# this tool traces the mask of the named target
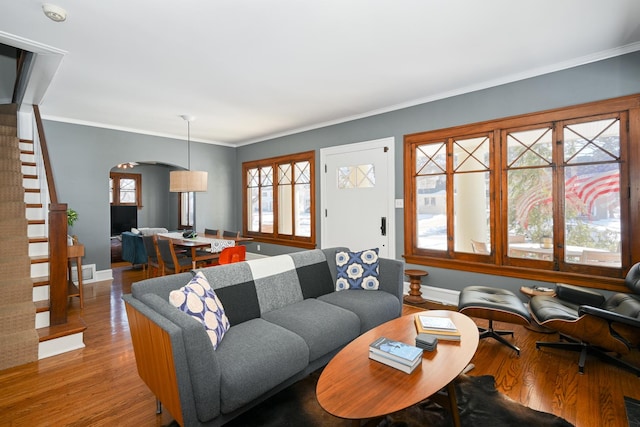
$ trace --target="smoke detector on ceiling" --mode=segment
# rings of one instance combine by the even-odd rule
[[[67,16],[67,12],[62,8],[56,5],[44,3],[42,7],[45,15],[52,20],[56,22],[61,22],[65,21]]]

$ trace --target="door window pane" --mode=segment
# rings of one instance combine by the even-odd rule
[[[366,164],[365,165],[349,166],[342,166],[337,169],[338,174],[337,185],[339,189],[366,188],[371,188],[375,186],[375,169],[373,164]]]

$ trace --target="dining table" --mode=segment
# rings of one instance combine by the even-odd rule
[[[191,251],[192,267],[195,269],[198,262],[210,262],[219,258],[219,254],[224,248],[235,246],[237,238],[215,238],[198,236],[191,238],[187,238],[183,236],[182,232],[170,232],[166,233],[159,233],[157,235],[170,239],[173,245],[186,249]]]

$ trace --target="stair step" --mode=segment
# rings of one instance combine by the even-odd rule
[[[35,208],[40,209],[44,206],[43,205],[42,203],[27,203],[25,207],[28,208]]]
[[[43,219],[30,219],[32,220],[28,220],[28,225],[43,225],[47,222]]]
[[[34,303],[36,307],[36,313],[46,312],[50,310],[50,304],[49,300],[41,300],[39,301],[35,301]]]
[[[65,324],[49,326],[37,330],[40,342],[42,342],[66,336],[84,332],[87,327],[83,320],[79,316],[69,316]]]
[[[35,155],[35,151],[34,150],[30,150],[20,149],[20,154],[29,155]]]
[[[28,166],[35,167],[38,165],[34,162],[21,162],[22,167],[23,166]]]
[[[49,262],[49,256],[47,255],[38,255],[36,256],[30,256],[31,265],[32,264],[36,264],[45,263]]]
[[[47,276],[41,276],[39,277],[32,277],[31,279],[34,287],[44,286],[48,286],[49,284],[49,277]]]
[[[48,242],[48,238],[45,236],[32,236],[34,237],[29,237],[29,243],[46,243]]]
[[[26,188],[24,189],[25,193],[41,193],[40,188]]]
[[[23,174],[23,179],[38,179],[38,175],[36,174]]]

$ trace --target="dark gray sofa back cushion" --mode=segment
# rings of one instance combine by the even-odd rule
[[[304,299],[315,298],[334,291],[335,285],[329,267],[325,253],[321,250],[317,249],[290,254],[295,266]]]

